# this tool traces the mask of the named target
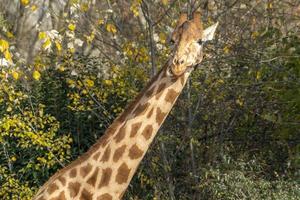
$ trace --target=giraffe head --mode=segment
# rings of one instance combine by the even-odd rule
[[[201,17],[200,12],[193,12],[193,18],[189,21],[186,13],[181,13],[177,26],[171,36],[171,42],[174,43],[174,56],[171,64],[170,69],[173,75],[178,76],[182,75],[185,72],[201,62],[203,57],[203,44],[207,41],[212,40],[218,23],[211,26],[204,30],[202,24],[200,17]]]

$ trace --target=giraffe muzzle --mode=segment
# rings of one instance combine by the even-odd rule
[[[172,74],[175,76],[181,76],[186,70],[185,71],[186,67],[183,66],[185,65],[177,65],[173,64],[170,69],[171,69]]]
[[[172,59],[172,64],[170,68],[173,75],[178,76],[182,75],[186,70],[187,66],[186,68],[185,59],[183,58],[178,58],[178,56],[175,56],[173,60]]]

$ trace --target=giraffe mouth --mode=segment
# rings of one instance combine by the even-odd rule
[[[169,74],[170,74],[176,77],[180,77],[181,76],[187,72],[191,72],[194,68],[193,65],[189,66],[180,65],[176,65],[172,64],[169,69]]]
[[[180,76],[185,73],[185,72],[187,68],[185,66],[179,65],[175,65],[173,64],[170,68],[171,71],[173,75],[178,77],[179,76]]]

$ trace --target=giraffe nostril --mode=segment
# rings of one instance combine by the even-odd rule
[[[173,64],[178,64],[178,59],[176,58],[173,59]]]

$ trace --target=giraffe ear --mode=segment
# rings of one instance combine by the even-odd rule
[[[193,18],[192,21],[196,24],[197,28],[201,31],[203,30],[201,19],[201,13],[199,11],[195,11],[193,14]]]
[[[186,20],[187,22],[188,17],[187,19],[187,13],[181,13],[179,19],[177,23],[177,27],[181,26]]]
[[[213,25],[207,28],[203,31],[202,42],[208,41],[213,39],[214,35],[215,32],[218,25],[218,22]]]

